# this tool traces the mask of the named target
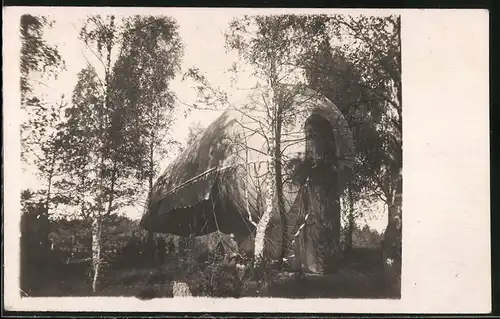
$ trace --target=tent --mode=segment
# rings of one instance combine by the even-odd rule
[[[268,203],[269,164],[272,159],[269,155],[269,147],[274,139],[270,139],[268,107],[278,98],[287,110],[284,114],[281,141],[284,205],[288,237],[295,245],[292,250],[304,271],[323,272],[320,253],[322,230],[327,224],[333,231],[332,246],[338,245],[338,233],[340,229],[340,216],[339,195],[352,171],[354,156],[353,140],[346,121],[336,106],[323,96],[308,88],[289,85],[283,85],[274,90],[267,87],[252,89],[241,103],[227,109],[190,145],[178,156],[157,180],[141,222],[142,227],[151,232],[170,233],[181,236],[195,235],[200,236],[217,231],[232,235],[241,249],[251,250],[256,226]],[[282,224],[278,213],[273,210],[266,236],[266,255],[273,259],[280,257]]]

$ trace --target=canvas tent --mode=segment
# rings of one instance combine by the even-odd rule
[[[352,169],[354,154],[352,136],[344,118],[336,106],[323,96],[307,88],[287,85],[275,90],[263,87],[250,91],[243,102],[225,111],[190,145],[178,156],[158,179],[148,202],[148,207],[140,223],[147,231],[169,233],[181,236],[192,234],[199,236],[218,231],[233,235],[240,247],[245,246],[251,251],[255,227],[266,207],[266,187],[270,157],[268,155],[269,135],[266,129],[266,109],[277,95],[288,107],[282,130],[282,139],[283,186],[288,237],[295,243],[294,252],[302,268],[307,271],[321,272],[322,268],[319,262],[318,248],[321,244],[318,239],[325,224],[340,229],[340,215],[339,196]],[[267,255],[276,259],[280,254],[281,223],[278,213],[273,211],[266,236]],[[333,236],[333,243],[338,245],[338,240]]]

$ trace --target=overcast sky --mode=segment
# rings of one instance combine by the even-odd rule
[[[172,15],[177,21],[179,25],[179,33],[184,45],[184,55],[182,60],[181,71],[171,85],[172,89],[181,101],[188,103],[194,102],[196,98],[196,93],[191,87],[192,83],[181,81],[181,75],[191,67],[198,67],[207,77],[211,83],[224,89],[230,96],[230,100],[237,100],[243,92],[232,86],[230,75],[227,71],[238,57],[233,53],[226,53],[224,47],[224,32],[234,15],[229,15],[221,11],[213,11],[211,15],[201,11],[180,11]],[[57,80],[44,80],[45,85],[39,85],[36,89],[50,100],[58,100],[63,93],[69,102],[77,79],[77,73],[86,66],[87,60],[99,70],[100,65],[93,55],[77,37],[86,12],[76,12],[72,14],[57,12],[50,17],[56,21],[52,29],[47,31],[46,38],[49,43],[57,45],[60,53],[66,63],[66,70],[60,73]],[[199,122],[206,127],[221,113],[210,111],[194,111],[185,119],[183,115],[184,106],[178,105],[177,119],[171,133],[180,141],[184,141],[188,133],[188,128],[192,123]],[[385,214],[379,213],[385,209],[380,206],[376,209],[378,217],[368,222],[370,226],[380,231],[385,228],[387,220]],[[33,169],[28,168],[23,173],[24,187],[38,188],[40,183],[35,176]],[[250,75],[239,77],[236,87],[241,88],[250,87],[254,82]],[[142,209],[132,208],[127,210],[126,214],[133,218],[138,218],[142,213]],[[166,159],[162,164],[162,170],[167,165],[170,159]],[[166,12],[161,14],[170,15]]]

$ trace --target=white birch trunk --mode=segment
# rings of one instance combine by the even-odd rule
[[[266,188],[267,186],[266,195],[266,201],[265,210],[262,215],[257,225],[256,229],[256,233],[254,245],[254,254],[255,262],[257,265],[261,263],[263,259],[264,252],[265,238],[266,232],[271,216],[273,210],[275,195],[275,191],[274,156],[274,136],[272,136],[270,140],[269,151],[270,158],[268,167],[268,171],[266,175]]]
[[[273,207],[274,189],[273,184],[274,184],[272,176],[269,179],[268,184],[271,184],[267,188],[266,209],[260,219],[258,223],[256,229],[255,244],[255,259],[257,264],[261,262],[263,258],[264,250],[265,239],[265,235],[270,219]]]
[[[398,295],[401,293],[401,258],[402,212],[402,184],[401,180],[402,176],[400,168],[398,180],[394,191],[388,198],[388,224],[385,232],[383,249],[384,271],[388,292]]]
[[[98,276],[99,276],[100,264],[101,242],[101,227],[99,218],[95,217],[92,224],[92,257],[93,273],[92,288],[93,292],[96,292]]]
[[[250,177],[250,176],[249,155],[247,141],[246,137],[245,140],[245,144],[244,148],[245,154],[245,174],[246,184],[244,188],[245,190],[245,201],[246,209],[250,223],[255,226],[257,226],[252,217],[250,209],[249,196],[249,186],[251,182]]]

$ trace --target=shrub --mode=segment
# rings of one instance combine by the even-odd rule
[[[200,264],[192,273],[188,275],[191,278],[189,280],[193,295],[198,296],[225,297],[231,297],[236,298],[241,297],[242,285],[236,265],[230,265],[222,263],[212,263],[205,264]]]

